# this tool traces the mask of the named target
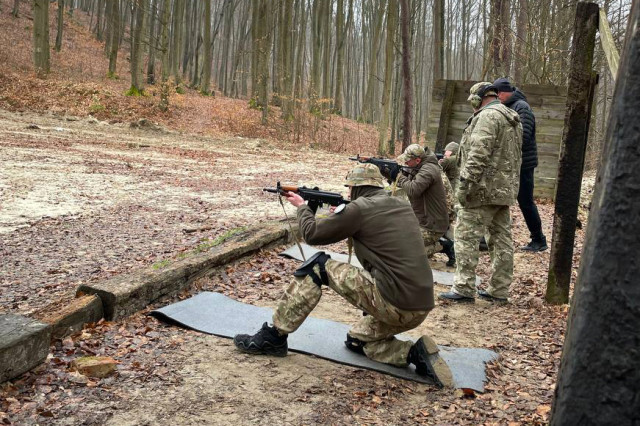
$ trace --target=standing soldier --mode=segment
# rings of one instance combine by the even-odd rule
[[[520,208],[530,233],[531,241],[520,249],[527,251],[543,251],[548,248],[546,238],[543,233],[540,216],[533,197],[534,187],[534,171],[538,164],[537,149],[535,134],[536,128],[535,117],[523,93],[511,84],[507,78],[499,78],[493,84],[496,88],[498,97],[503,104],[517,112],[520,118],[523,128],[523,137],[521,142],[522,152],[522,163],[520,171],[520,184],[517,199]]]
[[[459,148],[459,144],[455,142],[451,142],[446,145],[443,158],[438,160],[454,191],[458,188],[457,187],[459,179],[459,168],[457,162],[457,156]]]
[[[492,263],[492,274],[487,290],[478,290],[478,296],[494,301],[507,301],[509,287],[513,276],[513,247],[509,206],[514,204],[518,193],[521,152],[522,127],[518,114],[500,103],[495,89],[490,82],[481,82],[472,86],[468,100],[475,111],[463,133],[459,151],[460,181],[456,194],[460,207],[457,213],[457,222],[455,230],[457,265],[452,291],[440,294],[439,298],[463,302],[473,302],[475,298],[475,271],[479,259],[478,241],[487,229]]]
[[[405,150],[403,154],[398,157],[398,163],[404,166],[396,181],[396,186],[405,191],[420,225],[426,253],[430,256],[441,250],[438,243],[440,239],[447,231],[449,227],[449,208],[447,204],[447,197],[442,175],[442,170],[439,165],[436,156],[417,144],[411,144]],[[450,260],[455,258],[452,252],[448,254]]]
[[[349,264],[335,261],[321,251],[307,260],[296,272],[273,316],[273,327],[265,323],[255,335],[242,334],[234,336],[234,343],[239,350],[247,353],[286,356],[288,350],[287,335],[296,331],[320,300],[323,285],[327,285],[353,305],[367,313],[347,334],[345,343],[348,348],[373,360],[401,367],[414,364],[417,373],[428,377],[441,386],[452,386],[451,371],[438,353],[438,347],[429,336],[423,336],[415,343],[395,338],[396,334],[413,329],[422,323],[434,306],[433,281],[427,258],[422,248],[418,222],[409,205],[397,197],[390,197],[384,190],[383,179],[377,166],[370,164],[359,164],[347,175],[346,184],[349,188],[351,202],[338,208],[325,219],[317,219],[311,209],[299,195],[289,192],[286,196],[288,201],[296,207],[300,232],[308,244],[319,245],[330,244],[351,237],[356,256],[365,269],[360,269]]]

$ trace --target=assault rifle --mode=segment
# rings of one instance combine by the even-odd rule
[[[322,207],[325,204],[332,206],[337,206],[350,203],[341,194],[332,192],[323,191],[316,187],[312,188],[283,185],[278,181],[275,188],[271,187],[263,188],[263,192],[275,193],[280,195],[284,195],[288,192],[292,192],[297,194],[305,200],[308,201],[308,205],[313,211],[315,213],[318,207]]]
[[[394,160],[386,159],[379,157],[374,157],[360,156],[359,154],[355,157],[349,157],[349,159],[353,161],[357,161],[361,163],[368,163],[376,165],[380,170],[381,174],[391,183],[395,180],[398,174],[402,167]]]

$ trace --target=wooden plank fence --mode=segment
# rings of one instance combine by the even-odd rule
[[[561,141],[562,137],[566,107],[566,87],[562,87],[547,85],[524,85],[518,87],[525,95],[536,117],[536,135],[539,163],[535,173],[535,197],[554,199]],[[467,100],[469,89],[476,81],[444,80],[438,80],[434,85],[429,119],[427,127],[427,145],[438,151],[450,141],[459,142],[467,120],[473,112]],[[444,110],[449,112],[448,117],[440,116],[444,106]]]

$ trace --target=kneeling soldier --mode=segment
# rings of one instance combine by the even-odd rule
[[[273,316],[273,327],[265,323],[255,335],[236,335],[233,342],[242,352],[280,356],[287,356],[287,335],[296,331],[320,300],[322,284],[328,286],[366,314],[347,334],[345,343],[348,348],[376,361],[402,367],[413,364],[418,374],[428,377],[440,386],[452,386],[451,374],[445,362],[439,357],[437,346],[429,336],[423,336],[415,343],[396,339],[394,335],[410,330],[420,325],[434,306],[433,279],[420,235],[418,222],[409,204],[395,197],[389,197],[384,190],[383,179],[378,168],[371,164],[359,164],[347,175],[346,184],[350,192],[351,202],[325,219],[317,219],[301,197],[293,193],[287,193],[287,200],[296,207],[300,231],[308,244],[317,245],[331,244],[351,236],[356,256],[365,270],[344,263],[335,261],[323,252],[318,253],[304,263],[296,272]]]

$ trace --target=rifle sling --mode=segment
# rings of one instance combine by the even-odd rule
[[[305,260],[306,262],[306,258],[304,254],[303,250],[296,233],[293,230],[285,208],[284,204],[282,200],[282,196],[279,192],[278,197],[279,201],[283,209],[284,214],[290,230],[291,234],[299,249],[304,263]]]

